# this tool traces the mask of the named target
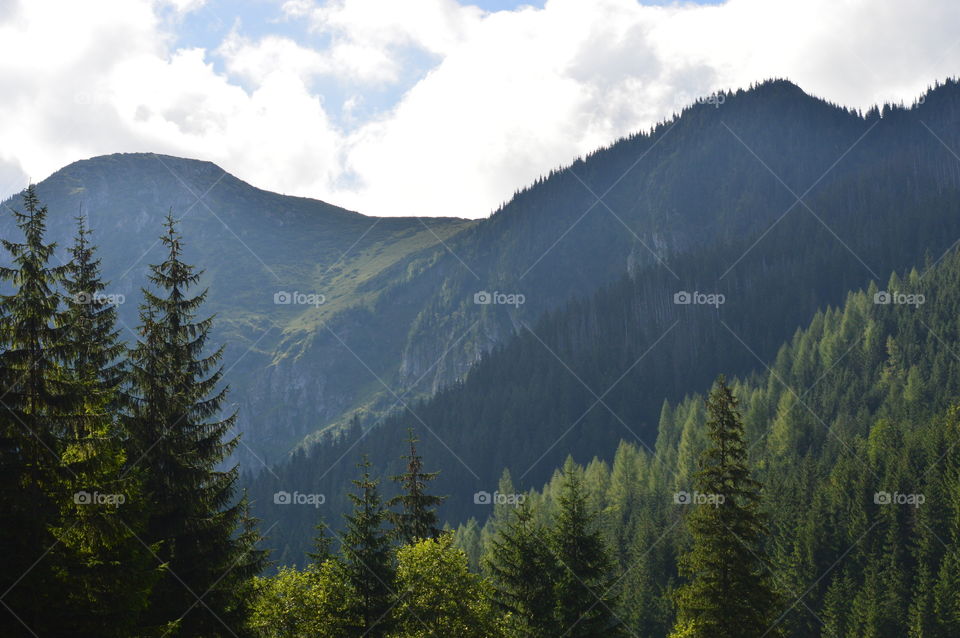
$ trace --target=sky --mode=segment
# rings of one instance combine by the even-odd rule
[[[475,0],[137,0],[0,0],[0,197],[5,197],[74,161],[115,152],[154,152],[207,160],[260,188],[319,199],[367,214],[484,217],[539,176],[626,135],[652,126],[702,96],[776,77],[790,78],[807,92],[857,109],[888,101],[910,103],[934,82],[960,74],[960,2],[949,0],[739,0],[700,2],[617,0]]]

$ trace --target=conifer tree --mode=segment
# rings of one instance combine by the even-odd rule
[[[775,628],[777,596],[770,583],[765,566],[761,562],[762,542],[766,529],[759,511],[761,486],[750,474],[741,418],[737,409],[737,400],[721,375],[707,398],[709,447],[701,454],[699,471],[696,477],[696,491],[714,498],[714,502],[696,505],[686,521],[693,539],[692,548],[681,558],[681,573],[689,580],[677,592],[678,618],[671,637],[710,638],[776,636]]]
[[[425,539],[436,539],[440,535],[435,508],[442,504],[444,498],[426,493],[428,484],[438,476],[438,472],[427,473],[423,471],[422,457],[418,454],[413,429],[408,429],[409,454],[403,457],[407,462],[407,472],[393,476],[392,480],[399,484],[402,492],[388,501],[388,507],[399,507],[400,511],[391,512],[389,516],[394,527],[393,533],[400,543],[408,544]]]
[[[493,603],[505,616],[507,625],[512,635],[527,638],[550,638],[558,635],[555,618],[556,600],[553,585],[558,575],[558,563],[549,550],[546,530],[535,522],[530,506],[524,503],[519,505],[490,541],[490,547],[483,560],[483,568],[490,577],[493,588]]]
[[[492,505],[493,510],[480,530],[479,537],[481,548],[479,561],[481,565],[487,564],[492,558],[492,541],[513,519],[516,509],[514,504],[494,501]],[[513,482],[510,470],[505,467],[498,482],[498,493],[503,494],[516,494],[517,490]],[[535,517],[542,522],[548,517],[541,509],[531,512]]]
[[[60,463],[68,415],[75,409],[75,395],[63,378],[62,363],[69,356],[59,286],[68,272],[65,266],[50,265],[56,245],[44,242],[47,212],[31,184],[23,194],[24,211],[14,211],[16,223],[24,238],[20,243],[4,238],[1,244],[10,256],[12,267],[0,267],[0,278],[13,288],[12,294],[0,296],[0,465],[0,509],[3,519],[0,529],[0,588],[4,605],[0,612],[0,635],[54,634],[57,620],[50,612],[62,599],[64,591],[55,583],[55,566],[61,557],[51,529],[59,520],[59,508],[68,493]],[[57,555],[41,561],[51,552]]]
[[[325,562],[334,557],[331,549],[332,539],[328,533],[328,526],[322,516],[315,527],[316,533],[314,540],[314,551],[306,553],[314,567],[320,567]]]
[[[260,571],[265,556],[252,548],[258,536],[247,514],[246,499],[235,496],[236,467],[225,471],[217,469],[237,444],[236,438],[227,438],[235,417],[218,418],[228,389],[217,389],[222,377],[222,347],[207,353],[207,343],[213,318],[196,318],[207,291],[191,296],[191,288],[197,284],[201,274],[182,260],[182,243],[173,218],[168,215],[161,240],[168,256],[159,264],[150,266],[153,290],[143,289],[145,300],[141,308],[141,337],[131,353],[131,387],[128,426],[137,448],[128,468],[145,476],[145,495],[152,507],[142,539],[147,544],[160,543],[158,558],[167,565],[167,572],[154,589],[145,623],[150,627],[179,626],[179,635],[212,637],[240,634],[244,623],[249,578]]]
[[[106,285],[100,278],[100,263],[89,240],[90,232],[80,217],[64,283],[66,311],[62,318],[69,356],[63,371],[66,387],[76,394],[76,405],[67,422],[62,458],[69,498],[61,500],[61,516],[54,531],[64,550],[63,576],[67,580],[69,594],[59,606],[73,636],[128,636],[132,632],[160,570],[150,553],[134,535],[142,526],[146,509],[135,476],[122,474],[125,461],[124,440],[115,416],[123,374],[122,354],[126,351],[116,327],[116,305],[120,298],[105,296]]]
[[[618,603],[614,594],[613,566],[599,523],[597,512],[591,509],[585,491],[582,472],[574,463],[573,458],[568,458],[563,469],[558,500],[558,508],[550,535],[550,547],[559,564],[558,577],[555,582],[556,615],[561,635],[571,638],[595,638],[621,635],[622,624],[614,613]]]
[[[944,460],[945,468],[943,474],[946,484],[945,492],[948,497],[946,512],[946,533],[942,536],[949,542],[943,557],[933,592],[935,617],[941,633],[936,637],[957,635],[960,630],[960,456],[956,452],[956,446],[960,445],[960,405],[953,405],[948,413],[944,428],[948,437],[945,442],[948,450],[952,450]]]
[[[348,588],[352,592],[349,616],[356,620],[351,635],[381,638],[387,634],[391,625],[389,612],[393,603],[393,594],[391,587],[395,573],[389,536],[384,527],[387,516],[379,495],[378,480],[371,478],[369,461],[365,455],[358,467],[362,470],[360,478],[352,481],[358,492],[349,494],[353,507],[352,513],[344,515],[347,525],[342,541],[341,552]]]

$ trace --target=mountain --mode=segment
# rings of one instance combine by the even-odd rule
[[[64,259],[74,231],[73,216],[83,213],[93,229],[111,294],[118,294],[120,317],[129,341],[136,326],[140,287],[145,284],[149,264],[163,258],[158,239],[163,218],[169,212],[181,219],[186,241],[186,258],[204,271],[202,283],[210,288],[209,309],[217,314],[214,341],[227,343],[226,364],[234,409],[240,407],[240,430],[247,430],[271,416],[268,411],[254,413],[257,403],[250,393],[268,369],[283,368],[285,360],[296,356],[303,340],[311,338],[319,321],[374,302],[382,291],[368,282],[373,278],[389,282],[431,255],[431,248],[476,222],[459,219],[372,218],[318,201],[266,192],[239,180],[212,163],[144,153],[111,155],[80,161],[58,171],[36,186],[40,197],[50,211],[50,237],[59,243],[59,259]],[[328,398],[338,395],[338,374],[322,378],[293,381],[312,394],[317,387],[324,388],[301,411],[292,409],[284,416],[286,424],[295,424],[275,446],[277,458],[318,423],[306,414],[336,414],[343,409]],[[12,214],[0,217],[0,234],[15,236]],[[256,456],[272,452],[254,433],[245,444],[257,448]],[[291,294],[323,295],[321,305],[299,305],[296,301],[319,301],[321,297],[292,299]],[[5,202],[6,208],[18,208],[19,196]]]
[[[763,546],[764,564],[784,597],[775,626],[790,638],[817,636],[957,636],[956,570],[960,535],[960,458],[955,451],[960,444],[960,362],[955,345],[960,341],[960,255],[954,250],[934,266],[905,271],[847,296],[843,303],[818,313],[780,349],[768,369],[732,382],[749,445],[751,474],[765,485],[761,497],[770,528]],[[584,460],[584,489],[601,515],[601,526],[618,560],[620,607],[615,611],[635,635],[656,638],[667,636],[677,611],[671,590],[681,581],[677,560],[692,542],[683,519],[690,514],[700,454],[708,446],[704,393],[663,407],[653,449],[626,440],[600,457]],[[474,519],[458,530],[457,539],[473,559],[494,549],[490,541],[511,508],[505,504],[482,528]],[[556,470],[542,489],[524,494],[541,525],[548,525],[557,505],[562,477]],[[883,291],[893,290],[917,303],[884,302]],[[505,481],[500,491],[509,493],[515,490]]]
[[[517,333],[481,358],[466,376],[425,401],[405,401],[369,436],[358,430],[326,441],[248,480],[261,519],[281,522],[270,534],[282,560],[299,560],[317,514],[313,509],[275,507],[270,496],[280,489],[329,493],[329,517],[345,507],[338,499],[360,453],[368,453],[385,476],[397,472],[406,427],[416,428],[424,455],[442,472],[436,490],[450,496],[442,513],[454,523],[479,514],[473,493],[495,489],[501,470],[509,468],[520,489],[540,485],[570,451],[580,460],[611,453],[621,438],[653,448],[662,404],[704,387],[718,372],[745,374],[768,365],[781,345],[822,308],[841,303],[848,291],[887,279],[883,274],[936,260],[960,237],[960,165],[950,148],[960,148],[960,86],[953,82],[937,87],[911,108],[895,106],[857,114],[806,96],[790,83],[773,82],[725,97],[722,108],[697,106],[646,135],[626,140],[538,183],[493,217],[452,238],[447,247],[477,272],[480,254],[503,264],[512,253],[495,243],[492,227],[510,226],[504,236],[518,248],[509,268],[524,283],[520,246],[535,242],[523,223],[543,198],[556,203],[552,211],[567,211],[561,191],[572,199],[580,178],[598,195],[606,191],[613,210],[632,210],[631,222],[642,218],[649,234],[603,233],[622,225],[612,216],[585,216],[541,263],[552,260],[538,279],[554,299],[578,297],[533,320],[529,303],[521,307],[471,304],[463,293],[457,313],[430,305],[432,335],[455,334],[450,328],[477,317],[493,326],[492,314]],[[675,294],[723,295],[717,306],[676,303]],[[575,285],[590,269],[602,288],[593,294]],[[641,259],[642,242],[663,252]],[[469,290],[470,278],[461,267],[461,290]],[[520,289],[530,298],[538,298],[539,288]],[[604,276],[599,272],[604,259],[614,264]],[[518,284],[508,282],[497,290],[519,290]]]
[[[97,232],[107,276],[130,302],[121,308],[124,322],[134,328],[136,291],[157,251],[153,244],[160,219],[169,209],[184,219],[189,259],[205,270],[218,325],[217,339],[229,342],[228,377],[244,443],[237,455],[248,470],[282,460],[291,449],[318,439],[318,432],[345,425],[355,413],[368,428],[396,409],[459,382],[484,355],[554,311],[627,278],[661,283],[671,294],[720,277],[695,265],[714,258],[716,269],[726,270],[743,251],[763,270],[761,255],[782,263],[797,251],[773,255],[749,244],[800,219],[810,222],[813,214],[795,200],[800,193],[829,227],[848,219],[841,241],[849,244],[864,225],[869,205],[891,216],[901,204],[914,211],[923,197],[933,199],[929,215],[936,220],[957,178],[950,154],[925,126],[956,146],[956,84],[941,85],[913,109],[891,107],[861,115],[812,97],[781,79],[694,105],[650,131],[631,136],[538,180],[485,220],[370,218],[319,202],[268,193],[249,186],[208,163],[146,154],[107,156],[73,164],[40,183],[38,191],[50,208],[53,237],[63,242],[70,234],[68,218],[83,209]],[[817,308],[873,274],[902,263],[882,257],[846,269],[783,307],[756,352],[767,353]],[[900,225],[897,254],[912,260],[926,249],[926,226]],[[272,303],[280,291],[324,295],[323,306]],[[524,295],[519,307],[474,303],[481,291]],[[722,280],[723,285],[757,285],[742,260]],[[880,195],[865,188],[875,178],[887,191]],[[836,237],[814,238],[836,246]],[[645,315],[644,331],[656,329]],[[8,215],[1,231],[11,232]],[[771,289],[782,300],[789,293]]]

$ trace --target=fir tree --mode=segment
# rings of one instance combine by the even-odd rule
[[[325,562],[334,557],[331,549],[332,539],[328,532],[329,528],[325,521],[321,518],[315,527],[316,533],[314,540],[314,548],[312,552],[308,552],[307,555],[313,565],[319,568]]]
[[[557,562],[547,547],[547,531],[535,522],[529,506],[525,503],[519,505],[490,541],[489,549],[483,560],[483,566],[493,585],[493,600],[497,609],[505,615],[507,626],[514,636],[527,638],[552,638],[558,635],[555,618],[556,600],[553,585],[558,575]]]
[[[133,531],[142,527],[146,509],[135,477],[122,474],[125,461],[124,438],[115,417],[123,374],[124,343],[119,342],[114,301],[105,295],[106,285],[100,278],[100,263],[89,240],[90,233],[81,216],[64,281],[66,311],[62,317],[69,357],[62,374],[76,397],[76,404],[68,422],[61,462],[67,471],[65,477],[72,498],[62,501],[61,518],[54,531],[64,550],[63,573],[70,593],[59,607],[74,636],[128,636],[133,630],[160,569]]]
[[[558,508],[550,535],[550,547],[559,564],[558,577],[555,582],[556,613],[561,635],[571,638],[592,638],[621,635],[621,622],[614,614],[617,604],[614,594],[613,565],[599,524],[597,512],[591,509],[585,491],[581,471],[569,457],[563,468],[559,495],[557,499]]]
[[[0,511],[4,512],[0,533],[0,584],[4,609],[0,610],[0,635],[56,634],[58,618],[52,613],[65,594],[56,581],[56,563],[62,559],[59,546],[51,531],[59,519],[59,508],[71,497],[60,463],[69,415],[76,410],[76,393],[63,377],[62,364],[69,355],[59,287],[67,273],[67,267],[50,265],[56,245],[44,241],[47,213],[31,184],[23,194],[24,212],[14,211],[16,224],[23,235],[23,241],[1,240],[11,259],[12,267],[0,267],[0,278],[12,286],[12,294],[0,296],[0,487]]]
[[[351,635],[381,638],[390,630],[390,611],[394,597],[391,588],[395,571],[392,562],[392,553],[388,535],[384,528],[387,513],[382,505],[378,488],[379,481],[371,478],[369,461],[365,456],[358,466],[362,471],[360,479],[352,481],[358,492],[349,494],[353,507],[352,513],[344,515],[347,525],[341,544],[342,559],[348,587],[352,593],[349,616],[357,620]]]
[[[218,418],[228,389],[217,389],[222,377],[222,347],[207,354],[207,342],[213,318],[196,318],[206,296],[206,290],[190,297],[190,289],[197,284],[201,275],[182,260],[182,240],[172,216],[168,216],[161,240],[168,254],[162,263],[151,266],[150,280],[155,290],[143,289],[145,301],[141,308],[141,337],[131,353],[131,391],[128,424],[137,449],[128,469],[142,473],[151,510],[143,540],[147,544],[160,543],[158,558],[167,565],[167,573],[154,589],[146,621],[148,627],[180,626],[180,635],[224,636],[240,633],[246,613],[244,596],[249,578],[260,571],[265,556],[252,548],[258,537],[247,514],[246,499],[235,496],[236,468],[224,471],[217,469],[238,443],[227,437],[236,417]]]
[[[445,498],[428,494],[426,490],[429,483],[437,477],[438,472],[429,473],[423,472],[422,458],[417,452],[413,429],[408,429],[409,454],[403,457],[407,462],[407,470],[404,474],[393,476],[392,480],[399,484],[402,492],[388,501],[388,507],[399,507],[401,511],[391,512],[389,516],[394,527],[394,535],[403,545],[426,539],[437,539],[440,535],[435,508],[442,504]]]
[[[766,530],[759,510],[761,485],[750,476],[741,419],[737,409],[737,401],[721,375],[707,399],[709,447],[701,454],[699,471],[696,477],[696,491],[712,497],[716,502],[696,506],[687,521],[694,545],[681,560],[681,571],[690,581],[677,591],[678,619],[671,636],[688,638],[712,638],[773,636],[777,633],[775,628],[777,596],[770,585],[765,566],[761,563],[762,543]]]

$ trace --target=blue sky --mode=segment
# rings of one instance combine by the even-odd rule
[[[282,1],[276,0],[207,0],[194,10],[180,15],[173,7],[166,10],[166,18],[172,21],[176,45],[180,47],[200,47],[214,52],[231,31],[242,33],[245,37],[253,39],[271,36],[283,36],[306,47],[321,49],[329,46],[332,35],[312,31],[307,23],[301,20],[293,20],[284,14]],[[351,111],[351,117],[363,119],[374,118],[396,105],[407,91],[423,78],[428,71],[440,63],[441,57],[412,47],[392,51],[393,55],[402,57],[403,76],[396,83],[375,87],[365,87],[362,104]],[[356,87],[340,78],[316,77],[311,79],[310,87],[329,104],[342,104],[356,94]],[[547,0],[516,1],[512,0],[477,0],[470,2],[458,2],[463,6],[474,6],[488,12],[513,11],[528,7],[543,9]],[[218,72],[226,72],[224,57],[213,55],[208,60]],[[665,6],[678,4],[677,0],[647,0],[636,4],[651,6]],[[724,0],[684,0],[686,5],[721,5]],[[347,125],[340,112],[332,111],[328,113],[339,126]],[[238,82],[250,90],[251,85],[241,77]]]

